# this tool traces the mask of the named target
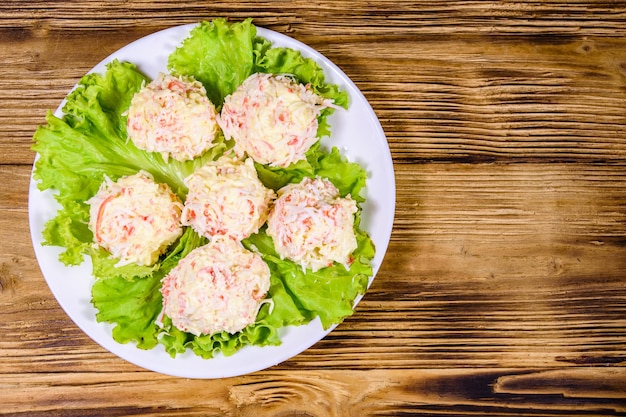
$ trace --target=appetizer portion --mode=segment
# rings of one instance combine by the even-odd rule
[[[148,172],[139,172],[138,174],[122,177],[115,182],[106,177],[96,194],[86,202],[90,207],[90,219],[88,225],[94,236],[95,243],[111,253],[113,257],[120,259],[118,266],[130,263],[146,266],[154,264],[158,258],[183,232],[180,222],[180,217],[183,205],[177,196],[173,193],[168,185],[156,183]]]
[[[209,162],[187,177],[184,181],[189,190],[185,201],[181,219],[183,225],[192,227],[199,235],[211,238],[218,236],[228,236],[238,240],[243,239],[258,231],[265,222],[269,212],[270,205],[275,196],[274,191],[265,187],[258,177],[253,162],[250,158],[243,161],[226,156],[222,156],[218,160]]]
[[[211,147],[215,138],[218,128],[216,121],[216,108],[207,97],[205,88],[200,82],[190,77],[176,77],[172,75],[160,73],[158,78],[143,87],[133,97],[128,111],[127,128],[128,136],[138,148],[151,152],[160,152],[166,162],[170,156],[175,160],[182,161],[191,160],[201,155]]]
[[[333,106],[332,100],[323,98],[317,95],[306,86],[298,83],[288,76],[256,73],[246,79],[233,93],[226,97],[220,115],[216,118],[227,139],[235,139],[235,153],[240,157],[246,154],[258,163],[281,167],[286,167],[304,158],[307,150],[317,141],[318,117],[322,109]]]
[[[163,309],[160,320],[164,314],[171,319],[173,325],[180,330],[197,335],[208,335],[219,332],[236,333],[248,325],[254,323],[259,309],[270,286],[270,271],[259,255],[244,248],[241,243],[226,237],[220,237],[203,246],[196,248],[180,261],[162,281]]]
[[[173,358],[185,351],[206,359],[219,355],[230,356],[246,345],[264,346],[277,345],[286,334],[280,328],[307,324],[317,316],[326,331],[352,313],[357,296],[364,293],[373,274],[374,243],[358,220],[360,209],[348,196],[359,202],[368,177],[364,167],[349,161],[333,143],[335,122],[352,121],[350,111],[331,123],[332,109],[349,108],[349,91],[325,81],[326,66],[308,57],[308,52],[273,45],[273,39],[260,37],[250,19],[236,24],[217,19],[197,24],[175,50],[169,36],[157,62],[140,55],[138,63],[119,61],[129,54],[115,55],[104,71],[87,74],[68,95],[59,115],[48,112],[45,125],[36,130],[33,148],[38,154],[32,176],[39,190],[51,190],[61,207],[53,218],[48,219],[41,230],[42,244],[62,248],[57,258],[66,266],[80,265],[90,256],[94,281],[90,293],[97,321],[113,324],[111,335],[119,344],[134,343],[140,349],[152,349],[159,344]],[[318,189],[297,191],[286,187],[272,222],[272,238],[265,231],[278,189],[304,176],[328,178]],[[55,278],[49,281],[52,288],[63,292],[68,283]],[[323,135],[330,135],[330,150],[316,142]],[[143,70],[163,71],[152,83]],[[84,311],[69,310],[73,317],[85,318]],[[203,165],[227,153],[231,157]],[[253,323],[259,310],[263,320]],[[90,297],[81,291],[81,303]],[[329,182],[340,185],[338,194]],[[315,327],[309,338],[319,334]],[[222,135],[220,122],[228,134]]]
[[[297,184],[289,184],[278,191],[278,197],[268,217],[267,226],[267,233],[273,240],[276,251],[283,258],[289,259],[315,272],[336,262],[345,265],[347,269],[352,262],[352,252],[358,247],[354,230],[354,215],[357,211],[356,202],[349,197],[341,198],[337,189],[328,179],[319,178],[306,178]]]

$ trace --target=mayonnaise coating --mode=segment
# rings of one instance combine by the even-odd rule
[[[341,198],[337,189],[329,180],[322,178],[306,178],[297,184],[289,184],[278,191],[278,195],[267,221],[267,233],[273,240],[276,251],[283,258],[289,259],[315,272],[336,262],[348,267],[352,262],[351,254],[357,247],[356,237],[354,231],[354,214],[357,210],[356,202],[349,197]]]
[[[198,335],[210,335],[214,333],[225,331],[232,334],[255,322],[258,311],[270,286],[270,269],[259,255],[244,248],[241,243],[226,237],[217,237],[206,245],[196,248],[180,261],[162,281],[163,309],[162,314],[170,318],[174,326],[182,331]]]
[[[317,141],[318,117],[323,108],[333,107],[332,100],[325,99],[317,95],[306,86],[298,83],[288,76],[256,73],[249,77],[231,94],[227,96],[217,120],[226,138],[235,140],[235,152],[240,158],[246,154],[258,163],[284,167],[305,158],[306,151]]]
[[[183,232],[180,220],[182,203],[166,184],[156,183],[150,174],[142,171],[134,175],[122,177],[115,182],[106,177],[98,192],[90,199],[85,202],[90,205],[90,218],[88,226],[94,235],[95,243],[110,252],[113,257],[121,259],[118,265],[133,263],[140,265],[152,265],[171,243],[175,241]]]
[[[176,160],[183,161],[194,159],[212,147],[218,128],[216,121],[216,109],[207,97],[205,88],[200,82],[192,78],[161,73],[156,79],[144,87],[133,96],[128,112],[127,127],[128,136],[138,148],[151,152],[160,152],[166,162],[171,157]]]
[[[265,223],[271,203],[275,195],[274,191],[265,187],[258,177],[253,161],[249,158],[243,161],[227,156],[223,156],[217,160],[209,162],[197,170],[183,181],[188,188],[188,192],[181,217],[182,225],[190,226],[200,235],[210,238],[217,236],[229,236],[237,240],[243,239],[258,231],[261,226]]]

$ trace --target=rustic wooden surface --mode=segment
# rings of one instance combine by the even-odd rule
[[[613,1],[484,2],[480,1],[368,1],[216,2],[4,0],[0,5],[0,314],[0,414],[22,416],[170,415],[191,416],[401,416],[416,415],[589,416],[626,415],[626,4]],[[272,368],[249,375],[221,380],[186,380],[145,371],[109,353],[83,334],[61,310],[45,283],[35,259],[28,227],[28,186],[34,154],[30,149],[33,131],[86,71],[118,48],[157,30],[216,17],[244,18],[307,43],[341,67],[369,99],[387,135],[396,170],[397,212],[389,249],[376,280],[355,313],[326,338],[299,355]]]

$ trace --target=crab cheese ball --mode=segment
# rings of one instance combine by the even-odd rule
[[[318,117],[322,109],[333,106],[332,100],[321,98],[304,85],[296,83],[293,79],[287,76],[256,73],[245,80],[238,89],[226,98],[220,114],[217,118],[219,124],[227,139],[235,139],[235,151],[240,157],[246,154],[259,163],[281,167],[285,167],[304,158],[307,150],[317,141]]]
[[[278,195],[267,221],[267,233],[273,240],[276,251],[283,258],[289,259],[315,272],[336,262],[349,267],[352,261],[351,255],[357,246],[354,230],[354,215],[357,210],[356,202],[349,197],[341,198],[337,189],[329,180],[321,178],[306,178],[298,184],[289,184],[278,191]]]
[[[216,121],[216,109],[207,97],[205,88],[200,82],[190,77],[178,77],[168,74],[161,73],[156,79],[144,87],[133,96],[128,112],[127,127],[128,136],[138,148],[151,152],[160,152],[166,161],[171,157],[176,160],[181,161],[191,160],[200,155],[212,147],[218,128]]]
[[[256,232],[266,221],[270,206],[275,196],[274,191],[265,187],[259,179],[253,161],[249,158],[244,161],[232,158],[228,156],[223,156],[217,160],[209,162],[197,170],[183,181],[188,188],[188,192],[181,217],[181,221],[183,225],[192,227],[198,234],[210,238],[217,236],[229,236],[237,240],[243,239]]]
[[[166,184],[156,183],[150,174],[140,171],[138,174],[122,177],[115,182],[106,177],[95,195],[86,202],[90,207],[90,218],[88,226],[94,235],[95,243],[110,252],[113,257],[121,259],[117,266],[132,263],[146,266],[154,264],[167,247],[181,235],[183,230],[180,221],[182,203]]]
[[[244,248],[241,243],[226,237],[220,237],[203,246],[196,248],[180,261],[162,281],[163,309],[162,314],[170,318],[174,326],[180,330],[197,335],[208,335],[218,332],[236,333],[248,325],[254,323],[259,309],[270,286],[270,270],[259,255]]]

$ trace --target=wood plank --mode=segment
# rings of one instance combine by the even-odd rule
[[[460,161],[571,161],[586,160],[596,162],[622,160],[626,144],[625,118],[626,98],[626,73],[617,56],[626,46],[621,41],[617,42],[576,38],[564,43],[544,43],[518,38],[487,40],[483,38],[470,38],[465,41],[415,41],[414,53],[406,53],[407,47],[400,42],[387,44],[385,48],[375,48],[381,54],[371,53],[354,58],[344,69],[353,76],[381,120],[396,162],[419,162],[423,160]],[[329,54],[334,60],[349,50],[342,49]],[[358,68],[379,68],[365,72]],[[404,76],[407,68],[411,68],[412,74]]]
[[[102,27],[164,26],[193,22],[197,20],[225,16],[235,20],[253,16],[259,24],[280,24],[293,31],[306,31],[320,36],[329,32],[340,33],[357,33],[361,35],[407,34],[426,33],[431,34],[508,33],[535,34],[539,32],[561,35],[571,33],[620,37],[626,32],[626,6],[612,1],[597,1],[591,4],[583,1],[516,2],[449,1],[442,3],[424,1],[390,0],[379,0],[375,4],[361,1],[318,1],[314,4],[302,0],[289,2],[289,6],[271,1],[211,2],[210,6],[189,0],[171,3],[143,1],[127,2],[84,0],[67,3],[51,3],[41,0],[34,0],[27,3],[11,0],[0,5],[0,21],[4,27],[35,27],[42,29],[88,30]]]
[[[514,369],[450,369],[445,371],[425,369],[405,371],[374,370],[368,371],[342,371],[330,370],[291,372],[267,371],[244,377],[208,381],[175,379],[153,374],[127,372],[62,374],[0,374],[3,388],[0,392],[0,401],[13,415],[46,416],[131,415],[239,416],[258,415],[260,409],[265,415],[316,416],[398,416],[425,413],[429,415],[477,415],[556,416],[597,416],[620,415],[626,411],[623,399],[626,369],[583,368],[579,369],[524,370]]]

